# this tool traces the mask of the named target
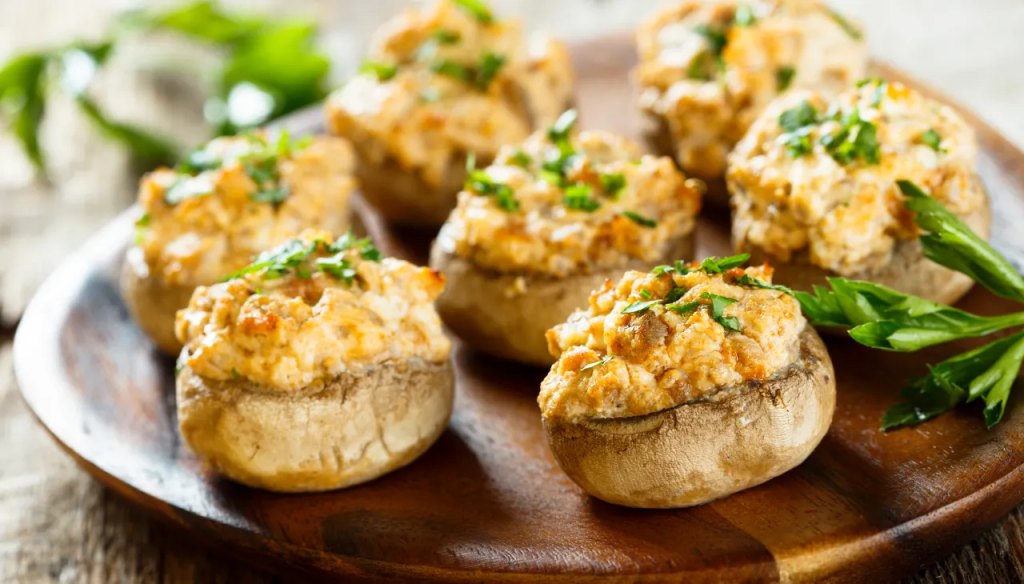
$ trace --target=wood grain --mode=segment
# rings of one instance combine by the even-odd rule
[[[16,348],[24,396],[40,418],[85,469],[133,503],[200,538],[221,541],[237,552],[290,571],[301,570],[363,578],[412,577],[469,581],[498,577],[511,581],[559,573],[575,579],[759,580],[852,581],[892,579],[950,551],[1009,511],[1024,493],[1024,411],[1020,397],[1012,399],[1003,425],[985,432],[976,411],[961,409],[917,429],[885,434],[877,432],[878,415],[892,402],[899,382],[954,347],[912,356],[878,354],[841,340],[830,343],[841,389],[836,421],[819,450],[800,468],[765,485],[709,505],[682,511],[639,511],[619,508],[587,498],[557,470],[541,436],[534,395],[543,372],[488,359],[457,345],[458,395],[452,425],[436,446],[414,465],[367,485],[327,495],[282,496],[242,488],[209,475],[179,443],[175,429],[170,363],[156,354],[128,320],[115,286],[117,266],[131,227],[123,216],[63,265],[28,311]],[[630,132],[636,128],[622,80],[631,52],[622,40],[576,48],[583,124]],[[1005,194],[996,204],[1004,223],[994,229],[1006,244],[1024,198],[1024,157],[988,128],[979,126],[985,153],[981,171],[991,190]],[[422,260],[427,239],[390,231],[369,217],[368,225],[388,252]],[[727,253],[727,226],[720,216],[702,222],[698,245],[701,254]],[[1007,309],[1005,303],[978,289],[965,300],[965,308],[985,313]],[[308,128],[309,116],[294,121]]]

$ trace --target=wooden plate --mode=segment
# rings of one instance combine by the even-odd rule
[[[17,374],[26,401],[55,439],[90,473],[134,503],[184,528],[190,535],[209,538],[246,557],[287,571],[352,577],[522,581],[540,576],[563,581],[704,580],[887,581],[954,550],[1004,515],[1024,497],[1024,411],[1019,394],[1011,400],[1003,423],[987,432],[976,408],[961,408],[917,428],[883,434],[878,429],[880,414],[895,401],[903,382],[958,346],[912,356],[868,351],[845,339],[829,339],[839,382],[838,409],[830,433],[812,457],[799,468],[758,488],[692,510],[646,511],[615,507],[587,497],[557,469],[543,438],[535,396],[544,372],[483,357],[456,342],[457,392],[454,418],[439,442],[413,465],[366,485],[328,494],[279,495],[241,487],[208,474],[182,445],[177,434],[171,360],[159,356],[129,319],[116,286],[116,274],[131,231],[130,218],[122,215],[58,268],[27,310],[15,342]],[[613,38],[574,47],[583,125],[635,133],[637,125],[626,75],[634,56],[628,40]],[[1024,154],[972,116],[982,145],[981,173],[995,200],[995,239],[1005,250],[1020,220],[1024,191]],[[363,218],[386,252],[423,260],[429,236],[395,233],[368,214]],[[699,234],[699,254],[727,254],[728,226],[724,216],[703,218]],[[1012,310],[1012,305],[977,288],[962,304],[968,310],[989,313]],[[292,121],[297,130],[320,130],[319,113]],[[902,79],[896,72],[882,68],[883,75]]]

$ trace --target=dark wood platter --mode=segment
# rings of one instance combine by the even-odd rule
[[[172,361],[160,355],[129,319],[116,286],[116,275],[132,230],[130,217],[122,215],[58,267],[27,310],[14,342],[17,376],[26,402],[57,442],[91,474],[138,506],[181,527],[190,536],[221,543],[232,552],[290,574],[332,576],[345,579],[632,581],[890,581],[946,554],[998,520],[1024,498],[1024,406],[1018,389],[1000,426],[986,431],[977,409],[961,408],[917,428],[882,434],[877,428],[882,411],[896,401],[902,382],[963,345],[913,355],[887,354],[863,349],[847,339],[828,339],[839,383],[838,409],[829,434],[814,454],[799,468],[762,486],[698,508],[673,511],[644,511],[615,507],[587,497],[557,469],[544,440],[534,396],[544,371],[488,359],[455,342],[457,393],[454,417],[440,441],[412,465],[365,485],[327,494],[281,495],[241,487],[213,476],[181,444],[176,429]],[[574,46],[582,125],[635,134],[639,126],[627,78],[634,57],[629,39],[615,37]],[[1022,258],[1014,231],[1024,215],[1024,155],[988,126],[964,111],[977,129],[981,148],[980,171],[993,198],[996,245],[1011,255]],[[387,253],[423,261],[430,235],[395,232],[363,209],[362,220]],[[699,227],[699,256],[729,253],[727,216],[707,211]],[[1012,310],[1011,304],[977,288],[962,303],[962,308],[986,314]],[[292,131],[323,131],[319,112],[291,119]],[[881,76],[907,80],[898,72],[879,66]]]

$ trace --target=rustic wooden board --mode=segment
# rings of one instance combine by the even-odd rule
[[[976,409],[962,408],[916,429],[883,434],[876,429],[881,412],[893,402],[903,381],[962,345],[910,356],[872,352],[843,339],[829,340],[840,388],[836,419],[825,441],[803,466],[760,487],[692,510],[642,511],[616,507],[588,498],[558,470],[544,442],[534,397],[543,371],[492,360],[456,343],[457,394],[454,418],[439,442],[413,465],[368,484],[331,494],[278,495],[241,487],[208,474],[182,445],[176,431],[171,360],[161,357],[129,320],[116,287],[116,274],[131,231],[130,218],[122,215],[58,268],[28,309],[14,345],[18,378],[26,401],[52,435],[86,470],[129,500],[201,538],[221,542],[248,559],[291,571],[381,579],[400,577],[470,581],[534,579],[625,581],[656,579],[678,581],[756,580],[841,581],[890,580],[948,553],[1003,516],[1024,497],[1024,410],[1019,396],[1011,399],[1003,424],[986,432]],[[575,47],[583,125],[633,133],[637,127],[625,74],[633,55],[627,41],[618,38]],[[1022,249],[1013,230],[1024,214],[1024,155],[974,118],[983,150],[980,170],[996,204],[995,240],[1005,250]],[[392,232],[368,213],[363,219],[388,253],[423,260],[430,235]],[[699,255],[728,253],[727,220],[712,212],[700,223]],[[966,309],[990,314],[1011,309],[1009,303],[977,289],[961,304]],[[319,128],[318,114],[293,119],[293,129]]]

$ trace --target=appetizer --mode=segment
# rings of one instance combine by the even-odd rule
[[[521,143],[534,129],[548,126],[570,104],[572,77],[567,51],[560,43],[546,39],[528,44],[517,22],[498,20],[481,0],[440,0],[427,9],[410,9],[377,33],[362,71],[328,99],[327,110],[332,131],[353,141],[358,162],[356,171],[364,196],[388,219],[397,223],[435,227],[445,221],[464,180],[466,158],[473,153],[481,166],[491,162],[500,144]]]
[[[349,197],[356,184],[351,176],[352,156],[350,147],[343,140],[326,137],[293,141],[285,134],[273,142],[259,132],[243,136],[216,139],[193,153],[175,169],[159,169],[143,177],[137,201],[142,212],[136,223],[136,240],[126,254],[120,285],[129,311],[145,333],[165,352],[176,355],[182,348],[174,333],[175,312],[186,306],[196,286],[216,283],[226,275],[246,265],[256,253],[296,235],[307,227],[344,231],[349,226]]]
[[[726,156],[767,104],[780,94],[793,89],[812,89],[826,93],[842,91],[864,76],[868,53],[860,29],[817,0],[712,0],[685,0],[657,14],[636,33],[640,62],[633,75],[640,89],[639,104],[649,123],[649,139],[659,152],[672,153],[685,172],[709,182],[712,194],[726,199],[720,183],[726,169]]]
[[[520,146],[503,146],[494,164],[482,170],[472,169],[455,208],[432,247],[431,266],[446,274],[449,285],[438,301],[438,309],[448,327],[479,350],[508,359],[546,366],[552,362],[544,336],[547,329],[564,320],[601,282],[630,268],[647,269],[656,264],[692,254],[695,216],[699,210],[703,184],[685,179],[669,158],[642,155],[634,143],[606,132],[574,132],[576,113],[570,109],[548,130],[534,134]]]
[[[177,399],[181,435],[199,458],[229,478],[251,486],[285,492],[328,490],[364,482],[407,464],[424,452],[442,433],[452,410],[453,376],[449,360],[450,346],[432,303],[445,284],[441,274],[394,259],[384,259],[368,240],[345,235],[335,240],[324,232],[307,232],[264,253],[228,281],[197,289],[187,308],[177,314],[176,333],[184,348],[178,360]]]
[[[561,468],[588,493],[607,502],[634,507],[667,508],[697,505],[762,483],[800,464],[820,442],[830,425],[836,403],[833,367],[823,342],[802,315],[799,303],[784,291],[771,289],[770,267],[739,268],[745,255],[725,259],[657,267],[651,273],[629,271],[617,282],[607,281],[590,296],[588,309],[578,311],[547,333],[550,350],[559,359],[542,383],[538,400],[548,441]]]
[[[973,285],[971,279],[924,258],[912,212],[906,208],[897,181],[903,179],[921,186],[983,237],[989,235],[989,203],[975,169],[977,148],[972,128],[952,109],[927,98],[902,84],[874,79],[863,82],[840,95],[830,98],[814,92],[796,92],[775,102],[758,119],[730,157],[728,180],[733,210],[732,236],[737,250],[750,252],[756,261],[769,260],[776,268],[777,282],[808,291],[831,275],[878,282],[891,288],[941,303],[954,303]]]

